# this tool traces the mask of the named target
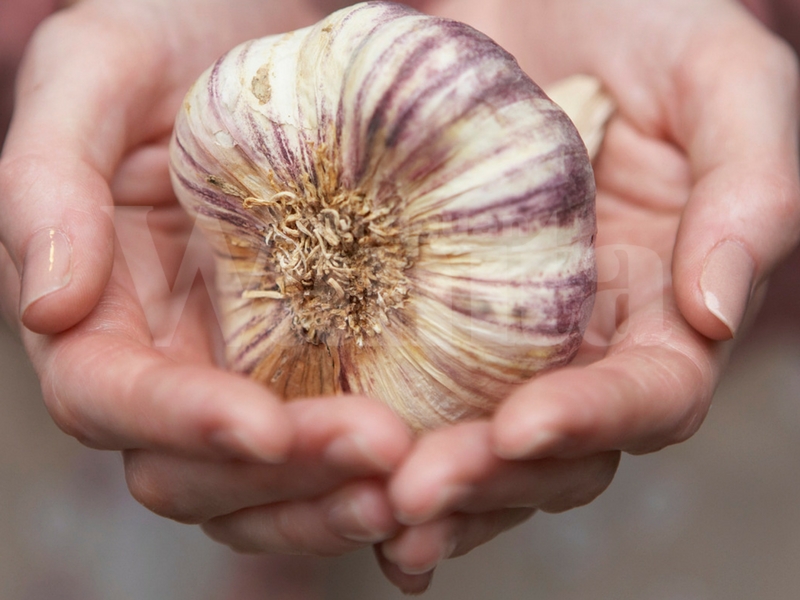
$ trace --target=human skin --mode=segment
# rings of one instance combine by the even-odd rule
[[[794,55],[734,2],[528,2],[529,13],[510,12],[510,3],[474,4],[468,13],[459,2],[426,3],[426,8],[474,22],[517,56],[526,72],[544,83],[577,71],[599,75],[619,105],[595,168],[598,190],[598,251],[610,261],[599,265],[600,290],[580,364],[534,380],[507,399],[489,424],[452,427],[420,441],[390,483],[390,494],[402,521],[434,520],[434,524],[412,529],[383,544],[384,553],[399,565],[417,559],[418,570],[471,547],[459,514],[502,506],[501,495],[522,490],[497,475],[510,464],[534,470],[540,461],[576,458],[611,449],[635,453],[650,452],[690,437],[702,422],[731,345],[728,341],[741,328],[749,306],[752,313],[770,271],[798,243],[797,121],[797,76]],[[628,306],[622,314],[612,304],[620,297],[610,293],[622,270],[627,261]],[[484,454],[465,442],[469,428],[494,451]],[[445,449],[470,448],[462,457]],[[661,269],[646,266],[656,255]],[[506,504],[523,504],[518,497]]]
[[[41,21],[58,8],[58,2],[54,0],[8,0],[0,4],[0,141],[8,126],[12,110],[14,81],[18,65],[23,53],[27,41],[35,28]]]
[[[423,590],[440,560],[465,553],[538,510],[564,510],[589,502],[611,482],[620,452],[649,452],[688,438],[702,422],[728,351],[754,294],[798,239],[796,64],[790,51],[734,3],[721,0],[601,1],[427,0],[412,3],[422,10],[472,23],[510,50],[534,79],[544,84],[579,71],[599,76],[619,104],[596,165],[600,289],[585,344],[575,366],[537,378],[514,393],[491,420],[454,426],[411,440],[402,425],[378,403],[364,398],[315,399],[284,406],[260,386],[214,367],[216,332],[205,286],[194,284],[171,347],[154,346],[148,315],[169,315],[181,297],[157,287],[144,291],[133,284],[131,256],[115,250],[110,207],[153,206],[147,232],[171,278],[179,269],[191,226],[174,201],[166,172],[166,140],[181,96],[200,71],[240,40],[311,24],[339,3],[244,1],[86,1],[44,23],[27,53],[18,91],[18,108],[0,165],[1,239],[8,252],[0,271],[3,313],[18,329],[41,378],[48,409],[63,429],[90,446],[123,451],[132,495],[155,512],[185,522],[202,523],[207,534],[240,550],[335,554],[376,542],[379,561],[388,578],[406,591]]]
[[[746,7],[765,24],[783,38],[797,50],[800,46],[800,3],[796,0],[742,0],[742,4]]]
[[[137,287],[130,274],[140,267],[172,277],[183,260],[195,260],[194,250],[184,253],[192,224],[176,205],[168,180],[166,143],[179,101],[194,78],[222,52],[243,39],[307,24],[323,16],[316,7],[278,2],[226,2],[83,2],[44,21],[32,40],[20,70],[15,117],[3,149],[0,184],[4,208],[1,284],[3,313],[20,334],[40,378],[46,404],[57,425],[90,447],[125,451],[126,474],[133,495],[154,512],[193,524],[254,504],[296,503],[307,528],[307,505],[322,507],[313,539],[275,540],[274,550],[337,554],[389,536],[397,526],[379,482],[400,461],[411,441],[405,428],[384,405],[363,398],[319,399],[285,405],[258,384],[216,368],[215,322],[202,281],[182,291],[158,286],[158,276]],[[115,247],[115,226],[155,247],[159,264],[145,263]],[[178,312],[181,316],[171,346],[159,346],[153,341],[152,321]],[[152,207],[144,230],[120,217],[141,206]],[[367,525],[347,510],[366,502]],[[171,484],[159,485],[163,474]]]

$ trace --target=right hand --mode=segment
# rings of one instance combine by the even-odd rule
[[[386,407],[363,398],[321,399],[285,405],[262,386],[215,366],[217,326],[206,288],[194,280],[198,266],[205,274],[209,256],[201,245],[190,244],[192,224],[172,194],[167,167],[167,143],[176,111],[189,84],[219,55],[245,39],[304,26],[324,16],[313,3],[258,0],[86,0],[45,20],[33,38],[21,67],[14,116],[0,162],[0,305],[7,320],[19,333],[40,378],[48,410],[59,427],[90,447],[124,451],[126,475],[132,494],[151,510],[182,522],[203,523],[208,534],[241,550],[335,554],[391,536],[396,526],[381,482],[410,446],[408,431]],[[167,283],[173,276],[180,282],[181,265],[194,266],[183,288]],[[166,331],[175,332],[167,347],[155,342]],[[123,239],[139,240],[128,248]]]

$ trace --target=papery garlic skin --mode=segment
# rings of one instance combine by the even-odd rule
[[[542,371],[566,364],[577,350],[592,307],[596,279],[593,246],[595,229],[593,176],[587,152],[571,121],[520,69],[513,58],[484,35],[461,23],[423,15],[397,3],[369,2],[340,10],[315,26],[242,44],[221,58],[192,87],[177,118],[171,149],[172,178],[178,198],[208,233],[216,253],[229,367],[258,379],[287,399],[337,393],[362,393],[386,402],[417,431],[487,414],[517,385]]]

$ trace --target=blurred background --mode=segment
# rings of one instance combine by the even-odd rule
[[[540,515],[467,556],[442,565],[426,598],[433,600],[543,599],[654,600],[796,600],[800,595],[800,401],[800,252],[775,277],[761,317],[738,346],[703,427],[690,441],[649,456],[624,457],[612,487],[591,505],[560,515]],[[196,528],[163,520],[141,507],[128,495],[119,454],[86,449],[56,429],[43,407],[37,381],[16,338],[4,326],[0,327],[0,599],[13,600],[390,600],[404,597],[382,580],[369,550],[334,560],[241,558],[209,540]],[[286,584],[293,572],[304,573],[294,585]]]
[[[441,565],[426,598],[433,600],[543,599],[652,600],[796,600],[800,595],[800,326],[800,253],[796,253],[775,276],[759,319],[739,343],[703,428],[686,443],[643,457],[625,456],[611,488],[591,505],[559,515],[541,515],[468,555]],[[369,550],[338,559],[240,557],[207,539],[197,528],[165,521],[141,507],[128,495],[119,454],[86,449],[57,429],[43,408],[37,380],[17,340],[0,321],[0,600],[391,600],[403,597],[382,580]],[[58,0],[29,0],[27,21],[14,23],[4,11],[12,4],[0,0],[0,140],[10,111],[10,89],[22,43],[38,20],[55,6]]]

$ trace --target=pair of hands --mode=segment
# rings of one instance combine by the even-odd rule
[[[586,340],[574,366],[532,380],[506,400],[491,421],[460,424],[414,439],[382,404],[363,398],[312,399],[284,405],[261,386],[215,367],[219,337],[205,284],[180,276],[186,265],[207,265],[202,248],[189,242],[192,225],[174,200],[167,173],[167,142],[174,116],[187,87],[215,58],[242,40],[311,24],[342,3],[322,1],[223,0],[86,0],[44,22],[28,49],[19,80],[16,111],[0,164],[0,241],[0,303],[7,321],[16,325],[40,377],[47,407],[59,427],[91,447],[122,450],[131,494],[154,512],[180,521],[201,524],[208,535],[239,550],[338,554],[373,543],[386,577],[406,591],[424,590],[438,561],[467,552],[539,510],[560,511],[589,502],[611,482],[621,452],[649,452],[689,437],[701,424],[725,359],[727,344],[771,269],[797,243],[800,215],[797,167],[797,75],[793,55],[732,1],[667,0],[644,4],[635,0],[533,1],[416,0],[415,8],[474,24],[512,52],[537,82],[546,83],[577,72],[599,75],[619,105],[596,165],[599,290]],[[152,333],[162,327],[174,332],[170,346],[157,346]],[[115,234],[140,241],[140,252],[126,252]]]

